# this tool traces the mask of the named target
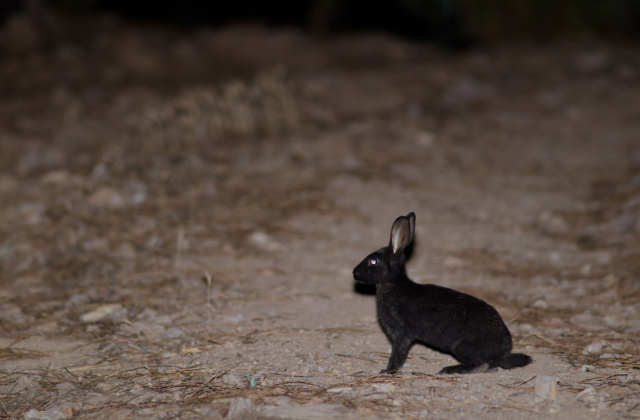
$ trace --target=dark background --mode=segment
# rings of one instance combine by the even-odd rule
[[[167,22],[190,27],[199,26],[214,27],[238,21],[257,21],[274,25],[294,25],[316,34],[330,34],[347,31],[374,30],[389,32],[413,39],[423,40],[455,48],[464,48],[479,43],[489,43],[519,40],[546,41],[571,36],[595,36],[618,40],[638,40],[640,36],[640,2],[635,0],[524,0],[518,1],[496,0],[313,0],[301,1],[282,0],[272,1],[244,0],[229,2],[209,2],[190,0],[174,2],[111,0],[3,0],[0,4],[0,22],[4,22],[10,14],[26,10],[38,16],[45,10],[54,10],[59,13],[76,14],[108,12],[142,22]]]

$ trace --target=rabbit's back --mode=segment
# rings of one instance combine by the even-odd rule
[[[401,284],[387,284],[379,286],[377,292],[377,305],[379,322],[388,337],[404,335],[438,350],[448,352],[455,351],[454,347],[461,342],[474,342],[479,351],[490,358],[494,355],[497,357],[511,351],[512,345],[511,335],[497,311],[490,305],[480,299],[452,289],[431,284],[421,285],[409,280]]]

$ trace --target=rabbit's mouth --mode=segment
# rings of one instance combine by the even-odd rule
[[[361,282],[365,282],[365,279],[361,271],[356,267],[353,271],[353,276],[355,281]]]
[[[376,283],[375,282],[371,280],[370,276],[368,276],[362,271],[364,270],[360,270],[356,267],[353,272],[353,276],[355,281],[361,283],[372,284]]]

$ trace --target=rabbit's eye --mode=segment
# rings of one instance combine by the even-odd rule
[[[372,265],[377,265],[378,263],[378,259],[374,257],[370,259],[369,264]]]

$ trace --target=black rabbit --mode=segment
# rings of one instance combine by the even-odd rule
[[[533,360],[526,354],[512,353],[512,339],[509,331],[498,313],[492,306],[477,298],[448,288],[430,284],[424,285],[413,282],[406,274],[404,251],[412,241],[415,228],[415,213],[395,219],[391,231],[390,244],[366,257],[353,271],[354,279],[359,282],[376,285],[377,319],[392,346],[388,367],[380,373],[395,373],[403,366],[412,345],[417,342],[452,356],[461,364],[443,368],[439,374],[476,373],[497,370],[498,366],[506,369],[525,366]]]

